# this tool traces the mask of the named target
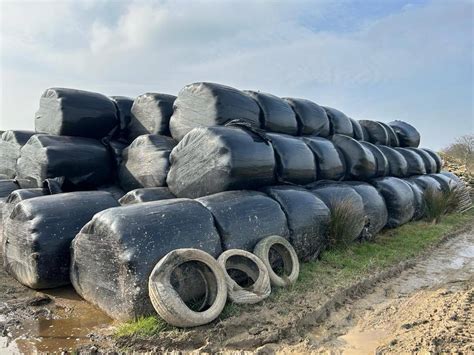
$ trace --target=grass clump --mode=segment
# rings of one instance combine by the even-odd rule
[[[459,206],[462,197],[462,193],[460,189],[456,187],[452,187],[447,190],[443,190],[441,191],[437,189],[429,187],[425,190],[424,195],[424,200],[425,216],[426,220],[432,223],[439,223],[444,215],[451,213],[457,210]]]
[[[159,318],[155,316],[150,316],[146,317],[142,317],[136,320],[123,323],[119,325],[114,335],[118,337],[130,336],[132,335],[142,337],[150,337],[159,333],[166,330],[173,328],[166,323],[166,322]]]
[[[354,236],[354,232],[360,231],[361,223],[366,223],[361,221],[361,212],[357,210],[353,203],[350,199],[342,199],[344,200],[333,201],[331,204],[331,216],[328,228],[328,239],[330,247],[346,247],[352,243],[357,236]]]

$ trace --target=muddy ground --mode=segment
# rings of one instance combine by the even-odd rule
[[[116,342],[111,336],[115,324],[100,311],[83,301],[69,287],[43,293],[33,291],[23,287],[0,270],[0,353],[73,350],[109,350],[127,347],[134,350],[196,350],[207,351],[246,350],[261,353],[307,353],[327,351],[362,354],[378,352],[391,353],[426,351],[453,351],[474,352],[474,227],[467,226],[464,233],[458,234],[427,254],[416,263],[405,263],[367,279],[362,279],[355,285],[348,285],[344,291],[334,288],[320,288],[283,301],[276,299],[252,306],[237,315],[207,326],[185,331],[174,330],[162,332],[154,339],[123,338]]]

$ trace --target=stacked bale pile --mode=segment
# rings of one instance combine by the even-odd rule
[[[349,201],[358,214],[358,225],[351,231],[353,240],[372,237],[385,227],[392,228],[423,216],[423,194],[428,187],[441,190],[463,185],[456,176],[439,174],[443,163],[437,153],[418,147],[421,137],[414,127],[402,121],[384,122],[364,120],[358,121],[333,108],[322,106],[306,99],[282,98],[266,93],[240,90],[214,83],[197,83],[185,86],[177,96],[158,93],[147,93],[134,99],[121,96],[110,97],[85,91],[57,88],[47,89],[41,98],[35,121],[36,132],[6,131],[0,141],[0,208],[3,202],[3,239],[4,263],[8,271],[21,282],[33,288],[53,287],[71,282],[82,297],[97,305],[112,317],[123,320],[153,313],[147,292],[148,278],[156,263],[170,251],[179,248],[198,248],[216,257],[233,247],[251,251],[260,240],[271,235],[280,235],[293,246],[301,261],[314,260],[328,244],[328,231],[331,214],[342,203]],[[73,253],[69,264],[69,247]]]

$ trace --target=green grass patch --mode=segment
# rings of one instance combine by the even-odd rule
[[[120,337],[127,336],[150,337],[163,331],[171,328],[166,322],[159,318],[154,316],[150,316],[148,317],[142,317],[137,320],[124,323],[120,324],[115,332],[115,336]]]

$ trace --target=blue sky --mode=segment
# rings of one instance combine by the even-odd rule
[[[387,121],[402,119],[414,124],[422,134],[422,146],[438,149],[450,143],[458,136],[474,132],[473,74],[474,2],[470,0],[401,1],[396,0],[334,1],[112,1],[95,0],[75,1],[0,1],[1,30],[1,106],[0,129],[32,129],[39,98],[44,89],[55,86],[79,88],[114,95],[136,96],[145,92],[161,92],[175,94],[185,85],[197,81],[214,81],[244,89],[255,89],[283,96],[303,97],[341,110],[353,118]]]

